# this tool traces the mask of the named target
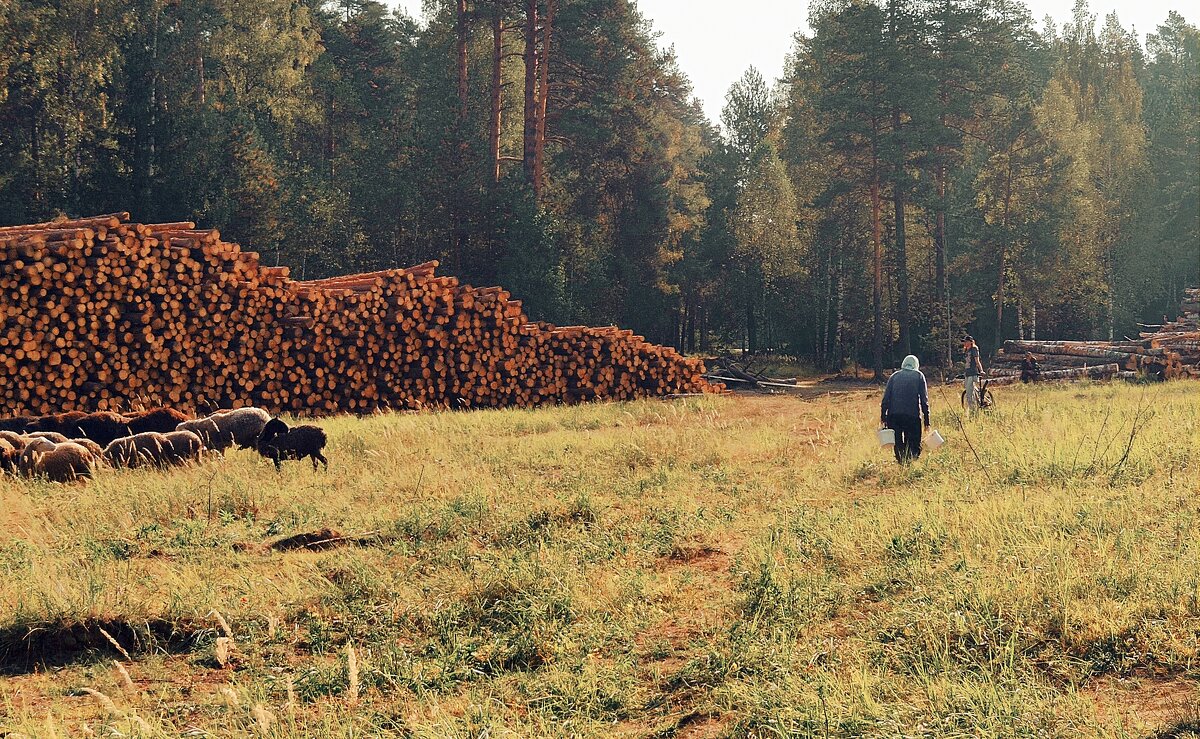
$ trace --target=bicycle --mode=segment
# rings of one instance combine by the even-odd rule
[[[995,406],[995,398],[988,386],[991,380],[985,376],[981,376],[976,384],[977,404],[979,409],[984,410],[988,410]],[[961,394],[961,404],[964,409],[968,408],[967,401],[967,393],[965,388]]]

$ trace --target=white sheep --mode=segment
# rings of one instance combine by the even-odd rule
[[[33,432],[25,433],[26,438],[39,438],[48,440],[58,444],[65,443],[70,440],[64,435],[58,432],[48,431],[37,431]]]
[[[114,440],[104,450],[104,457],[112,466],[134,468],[146,466],[164,467],[182,464],[198,459],[204,448],[203,442],[196,433],[184,430],[167,433],[145,432]]]
[[[241,449],[251,449],[256,447],[259,436],[270,419],[270,414],[264,409],[253,407],[246,407],[238,409],[218,411],[204,418],[178,424],[177,430],[194,432],[201,438],[207,448],[222,452],[235,444]]]
[[[180,465],[199,460],[206,447],[198,435],[189,431],[176,431],[163,434],[165,458],[168,465]]]
[[[67,440],[71,443],[76,444],[85,448],[94,456],[98,459],[103,458],[103,447],[93,440],[86,438],[75,438]]]
[[[0,439],[12,446],[15,451],[19,452],[23,449],[27,442],[24,435],[16,432],[8,431],[0,431]]]
[[[185,431],[195,433],[202,441],[206,448],[218,452],[222,452],[234,443],[231,434],[225,433],[210,416],[181,423],[176,427],[176,431]]]

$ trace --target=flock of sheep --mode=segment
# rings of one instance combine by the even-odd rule
[[[273,461],[278,471],[283,460],[311,458],[315,472],[319,463],[329,466],[322,452],[327,442],[324,430],[308,424],[291,428],[261,408],[247,407],[233,410],[223,410],[201,418],[191,419],[174,409],[160,408],[129,414],[71,412],[38,417],[20,417],[0,420],[0,471],[21,477],[42,478],[57,482],[69,482],[90,476],[98,467],[130,468],[147,467],[165,468],[194,462],[207,452],[222,454],[230,448],[252,449]]]

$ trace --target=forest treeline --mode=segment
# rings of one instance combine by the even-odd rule
[[[798,34],[783,80],[768,81],[752,68],[729,92],[720,122],[707,121],[675,59],[630,0],[426,0],[427,24],[368,0],[8,0],[0,15],[0,224],[34,222],[55,216],[129,210],[141,221],[197,220],[309,279],[442,259],[446,272],[478,284],[503,284],[524,300],[532,316],[559,323],[621,324],[682,349],[710,352],[732,347],[788,352],[832,368],[854,361],[879,368],[914,350],[933,363],[947,360],[954,337],[971,330],[987,348],[1004,338],[1109,338],[1174,313],[1183,286],[1200,284],[1200,33],[1174,12],[1143,43],[1113,15],[1099,21],[1081,1],[1069,23],[1035,22],[1025,5],[1009,0],[817,0],[810,9],[811,33]]]

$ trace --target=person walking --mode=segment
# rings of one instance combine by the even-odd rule
[[[973,415],[979,410],[978,385],[979,379],[983,372],[979,349],[972,336],[968,335],[963,338],[963,347],[965,354],[966,364],[964,374],[964,387],[967,405],[968,415]]]
[[[888,379],[881,403],[881,423],[895,432],[894,452],[897,462],[904,464],[920,457],[922,447],[922,417],[925,429],[930,426],[927,380],[919,368],[919,361],[916,356],[910,355],[903,360],[901,368]]]

